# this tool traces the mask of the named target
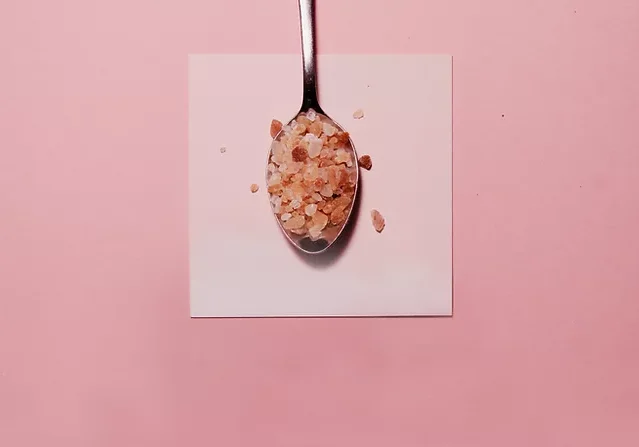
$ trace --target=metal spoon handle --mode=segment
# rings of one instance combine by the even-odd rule
[[[318,101],[316,75],[315,40],[315,0],[298,0],[300,15],[301,36],[302,44],[303,74],[303,87],[302,112],[311,108],[321,112]]]

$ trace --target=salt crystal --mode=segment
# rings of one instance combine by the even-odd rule
[[[310,204],[305,207],[305,214],[308,216],[312,216],[316,213],[317,209],[317,205],[315,204]]]
[[[305,225],[306,221],[304,216],[299,215],[294,217],[293,217],[286,221],[283,225],[285,229],[293,230],[294,229],[299,229],[303,227]]]
[[[371,209],[371,217],[373,226],[375,230],[379,233],[381,233],[385,226],[385,220],[384,218],[378,210],[373,209],[372,211]]]
[[[322,212],[317,211],[314,215],[313,218],[313,222],[314,226],[320,228],[318,229],[322,230],[325,228],[328,223],[328,216]]]
[[[313,138],[309,139],[308,153],[308,157],[315,158],[321,153],[323,144],[321,139],[312,134],[306,134],[311,136]]]
[[[323,123],[323,131],[326,136],[330,137],[334,135],[337,129],[335,127],[328,123]]]
[[[309,127],[308,131],[314,135],[319,138],[322,132],[322,126],[321,122],[317,121],[314,121]]]
[[[359,159],[359,163],[362,168],[368,170],[372,169],[372,161],[370,156],[368,155],[362,155]]]
[[[315,121],[317,117],[317,116],[316,112],[313,109],[309,109],[306,114],[307,118],[312,121]]]
[[[292,157],[294,161],[299,162],[303,162],[308,156],[308,151],[302,147],[300,146],[296,146],[292,151]]]
[[[273,119],[270,126],[270,132],[271,138],[275,138],[277,135],[282,129],[283,125],[280,121]]]
[[[364,116],[364,111],[361,109],[357,109],[353,114],[353,118],[356,119],[362,119]]]
[[[291,220],[292,214],[290,213],[285,213],[281,215],[281,220],[284,222],[288,221],[290,218]]]
[[[346,215],[343,208],[339,207],[341,208],[336,208],[331,214],[330,218],[331,222],[335,225],[337,225],[345,221]]]
[[[279,184],[281,181],[282,177],[280,173],[275,173],[271,175],[268,181],[268,185],[270,186]]]
[[[319,191],[321,195],[327,197],[331,197],[333,194],[333,189],[330,184],[325,184],[320,191]]]
[[[317,226],[313,226],[308,229],[309,236],[312,241],[316,241],[317,240],[321,237],[322,229]]]

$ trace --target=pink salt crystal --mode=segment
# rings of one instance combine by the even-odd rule
[[[315,204],[308,204],[305,208],[305,214],[308,216],[312,216],[316,213],[317,209],[317,205]]]
[[[384,218],[378,210],[373,209],[372,211],[371,209],[371,217],[374,228],[378,233],[381,233],[385,226],[385,220]]]
[[[328,137],[330,137],[334,135],[337,129],[335,127],[328,123],[323,123],[323,133]]]
[[[330,184],[325,184],[320,191],[319,191],[322,196],[327,197],[331,197],[333,194],[333,189]]]
[[[313,227],[318,227],[321,231],[325,228],[328,223],[329,219],[327,215],[322,212],[319,212],[319,211],[314,214],[313,219]]]
[[[308,232],[311,240],[314,241],[318,240],[321,236],[322,230],[317,226],[313,226],[309,228]]]
[[[313,136],[313,138],[310,138],[309,141],[308,152],[308,156],[312,158],[316,158],[321,153],[322,149],[322,139],[318,138],[311,134],[308,134]]]
[[[293,217],[288,220],[283,224],[284,228],[289,230],[298,229],[302,228],[305,224],[306,220],[305,220],[304,216],[299,215],[294,217]]]
[[[312,121],[315,121],[316,117],[317,119],[317,115],[316,113],[313,109],[309,109],[306,114],[307,118]]]

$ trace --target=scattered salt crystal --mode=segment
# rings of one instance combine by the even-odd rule
[[[255,193],[259,190],[259,186],[257,184],[253,183],[250,187],[250,191],[253,193]]]
[[[220,149],[220,153],[225,153],[227,149],[226,147],[221,147]]]
[[[368,155],[362,155],[359,159],[359,163],[362,168],[368,170],[372,169],[372,161],[370,156]]]
[[[379,233],[381,233],[385,226],[385,220],[384,218],[378,210],[373,209],[372,211],[371,209],[371,217],[373,226],[375,230]]]
[[[361,109],[357,109],[353,114],[353,118],[356,119],[362,119],[364,116],[364,111]]]

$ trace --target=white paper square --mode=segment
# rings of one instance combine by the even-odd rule
[[[189,59],[189,150],[190,290],[191,316],[199,317],[452,315],[452,61],[450,55],[322,55],[319,60],[320,101],[325,112],[349,131],[359,155],[371,154],[374,169],[361,173],[359,214],[346,248],[329,262],[326,258],[300,255],[288,244],[272,216],[264,184],[264,173],[270,142],[268,131],[271,119],[289,120],[297,113],[301,100],[301,63],[299,55],[192,55]],[[374,232],[369,214],[372,208],[379,209],[388,221],[382,234]],[[361,107],[366,114],[362,120],[353,120],[352,113]],[[252,182],[262,186],[257,195],[248,191]]]

